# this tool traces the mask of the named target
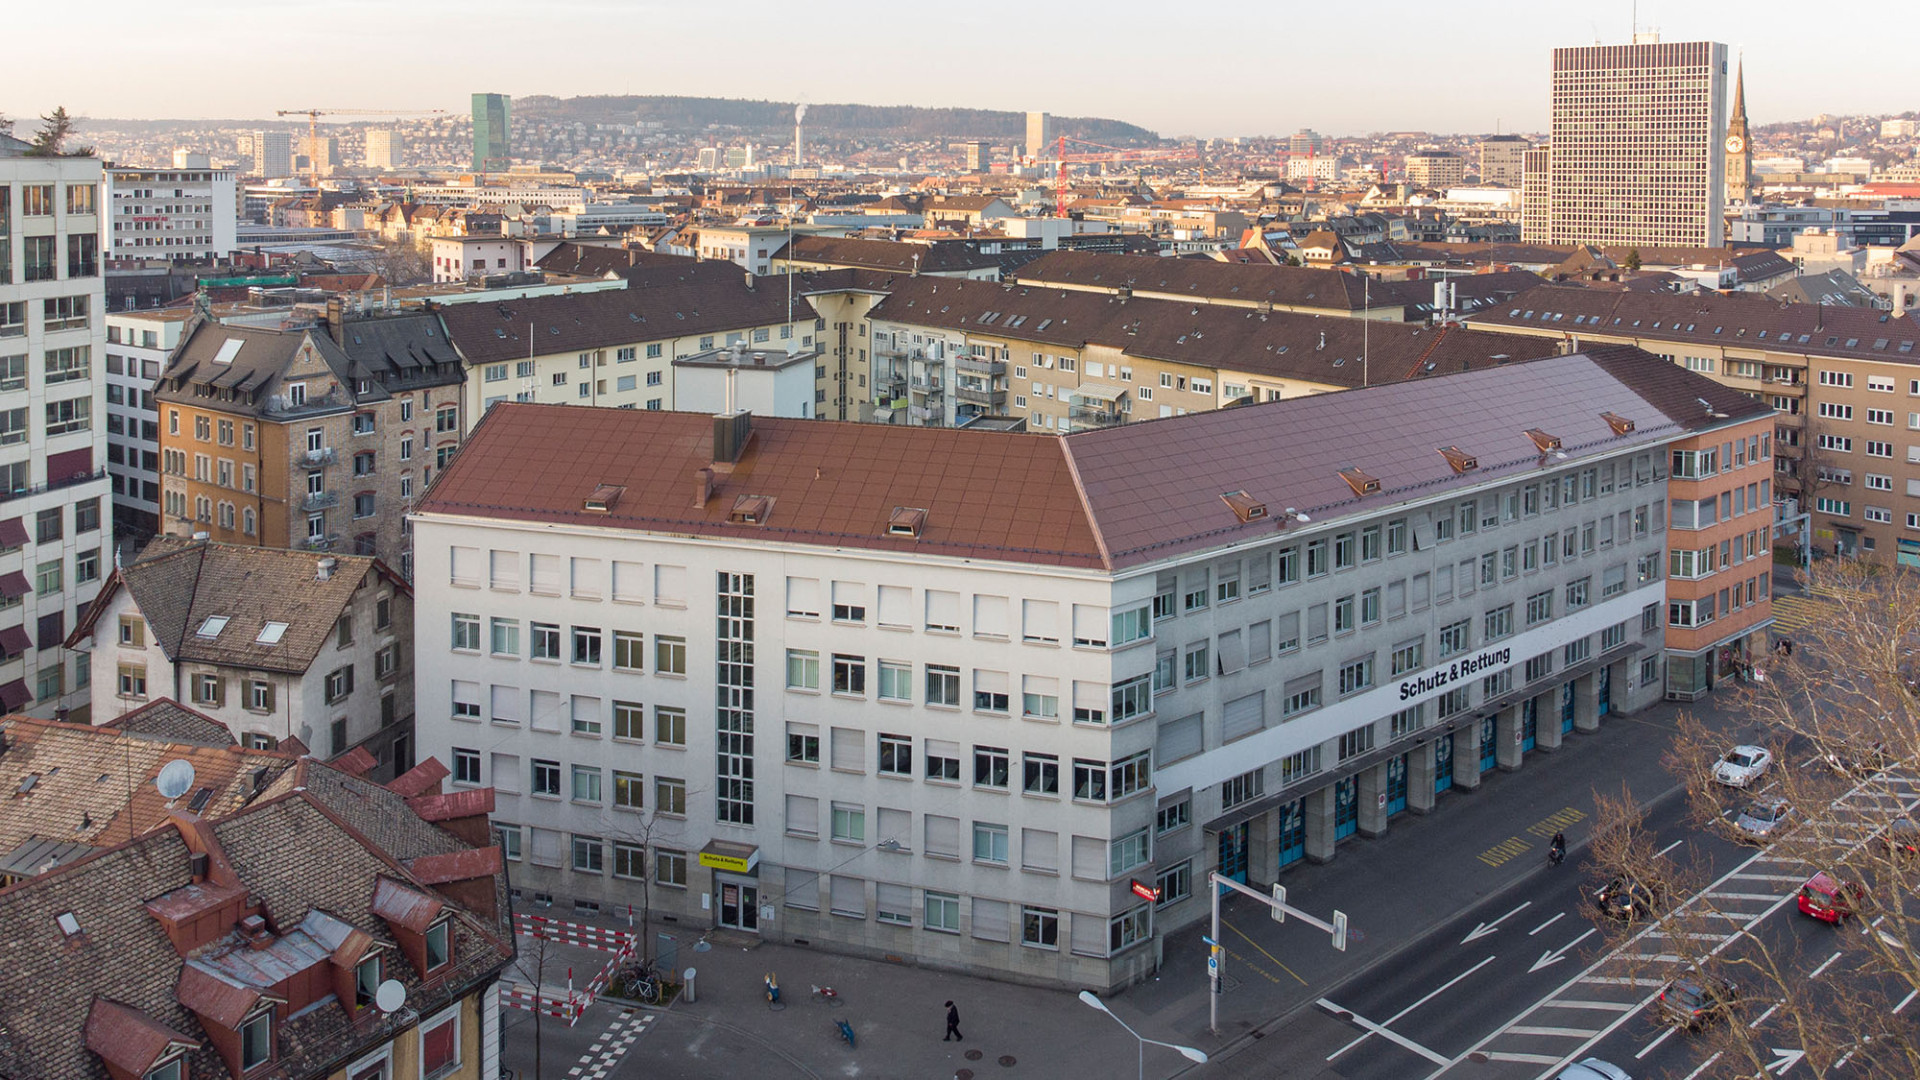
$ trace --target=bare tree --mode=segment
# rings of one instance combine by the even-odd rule
[[[515,969],[531,983],[533,1000],[532,1018],[533,1026],[534,1069],[533,1080],[542,1080],[543,1057],[542,1052],[542,1038],[544,1014],[544,975],[549,963],[550,942],[544,935],[522,936],[516,952]]]
[[[410,241],[384,237],[369,253],[365,263],[371,271],[380,275],[388,286],[399,287],[423,283],[431,278],[431,267],[425,254]]]
[[[1800,953],[1789,936],[1741,933],[1757,912],[1711,895],[1705,866],[1673,866],[1640,841],[1639,812],[1629,799],[1598,799],[1593,853],[1602,873],[1665,879],[1679,903],[1644,939],[1623,932],[1619,962],[1649,979],[1669,979],[1683,969],[1696,970],[1715,995],[1722,979],[1734,986],[1735,1022],[1711,1024],[1699,1035],[1722,1055],[1708,1076],[1754,1076],[1777,1062],[1774,1045],[1803,1049],[1811,1075],[1825,1075],[1844,1061],[1854,1062],[1848,1075],[1920,1076],[1920,1044],[1911,1025],[1891,1012],[1896,1003],[1920,990],[1920,957],[1913,950],[1920,914],[1911,901],[1920,884],[1911,778],[1920,762],[1920,701],[1916,701],[1912,652],[1920,640],[1920,578],[1871,563],[1851,560],[1824,564],[1813,576],[1820,616],[1797,634],[1791,656],[1779,653],[1759,665],[1760,678],[1735,692],[1734,708],[1753,721],[1756,734],[1742,735],[1776,754],[1765,796],[1785,799],[1793,813],[1768,841],[1768,870],[1826,874],[1842,883],[1842,906],[1859,931],[1816,937],[1813,949],[1836,957]],[[1683,716],[1666,765],[1684,781],[1696,825],[1733,832],[1728,819],[1759,795],[1714,782],[1711,772],[1728,739]]]

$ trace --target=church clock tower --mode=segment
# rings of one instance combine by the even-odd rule
[[[1745,203],[1749,200],[1752,179],[1751,166],[1752,149],[1744,98],[1743,60],[1736,74],[1736,85],[1725,146],[1727,199],[1728,204]]]

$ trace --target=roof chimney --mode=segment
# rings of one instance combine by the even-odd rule
[[[317,561],[316,574],[316,580],[323,581],[329,580],[338,563],[336,558],[330,556],[321,558]]]
[[[343,298],[335,296],[327,301],[326,323],[330,335],[336,344],[344,345],[344,326],[345,302]]]
[[[750,269],[744,272],[746,288],[751,291],[755,289],[755,275]]]
[[[705,509],[712,493],[713,469],[706,467],[702,467],[695,472],[695,489],[693,506],[697,509]]]
[[[752,436],[751,423],[751,414],[743,410],[729,414],[715,416],[713,432],[713,461],[717,464],[731,465],[738,462]]]

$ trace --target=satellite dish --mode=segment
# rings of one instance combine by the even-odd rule
[[[406,996],[405,988],[398,980],[388,979],[378,985],[375,995],[375,1006],[384,1014],[390,1014],[398,1010],[405,1004]]]
[[[168,800],[168,808],[172,808],[173,802],[187,792],[193,785],[195,778],[195,771],[190,762],[177,758],[163,766],[155,781],[159,793]]]

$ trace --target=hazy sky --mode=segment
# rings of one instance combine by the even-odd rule
[[[50,3],[11,5],[0,112],[27,119],[64,103],[76,115],[153,118],[270,118],[279,107],[441,108],[464,112],[474,90],[526,95],[677,94],[879,104],[951,105],[1101,116],[1136,122],[1166,135],[1284,134],[1304,125],[1332,135],[1399,129],[1470,132],[1545,128],[1549,51],[1553,46],[1625,42],[1633,20],[1631,0],[1597,3],[1509,0],[1383,0],[1361,3],[949,0],[938,5],[847,0],[829,6],[744,0],[721,4],[624,0],[406,0],[339,0],[305,7],[236,0],[187,0],[157,9],[148,0],[92,0],[81,17]],[[1746,53],[1749,113],[1755,124],[1832,113],[1881,113],[1920,108],[1920,85],[1898,43],[1917,26],[1910,0],[1857,0],[1828,9],[1777,0],[1639,0],[1639,19],[1669,40],[1716,39]]]

